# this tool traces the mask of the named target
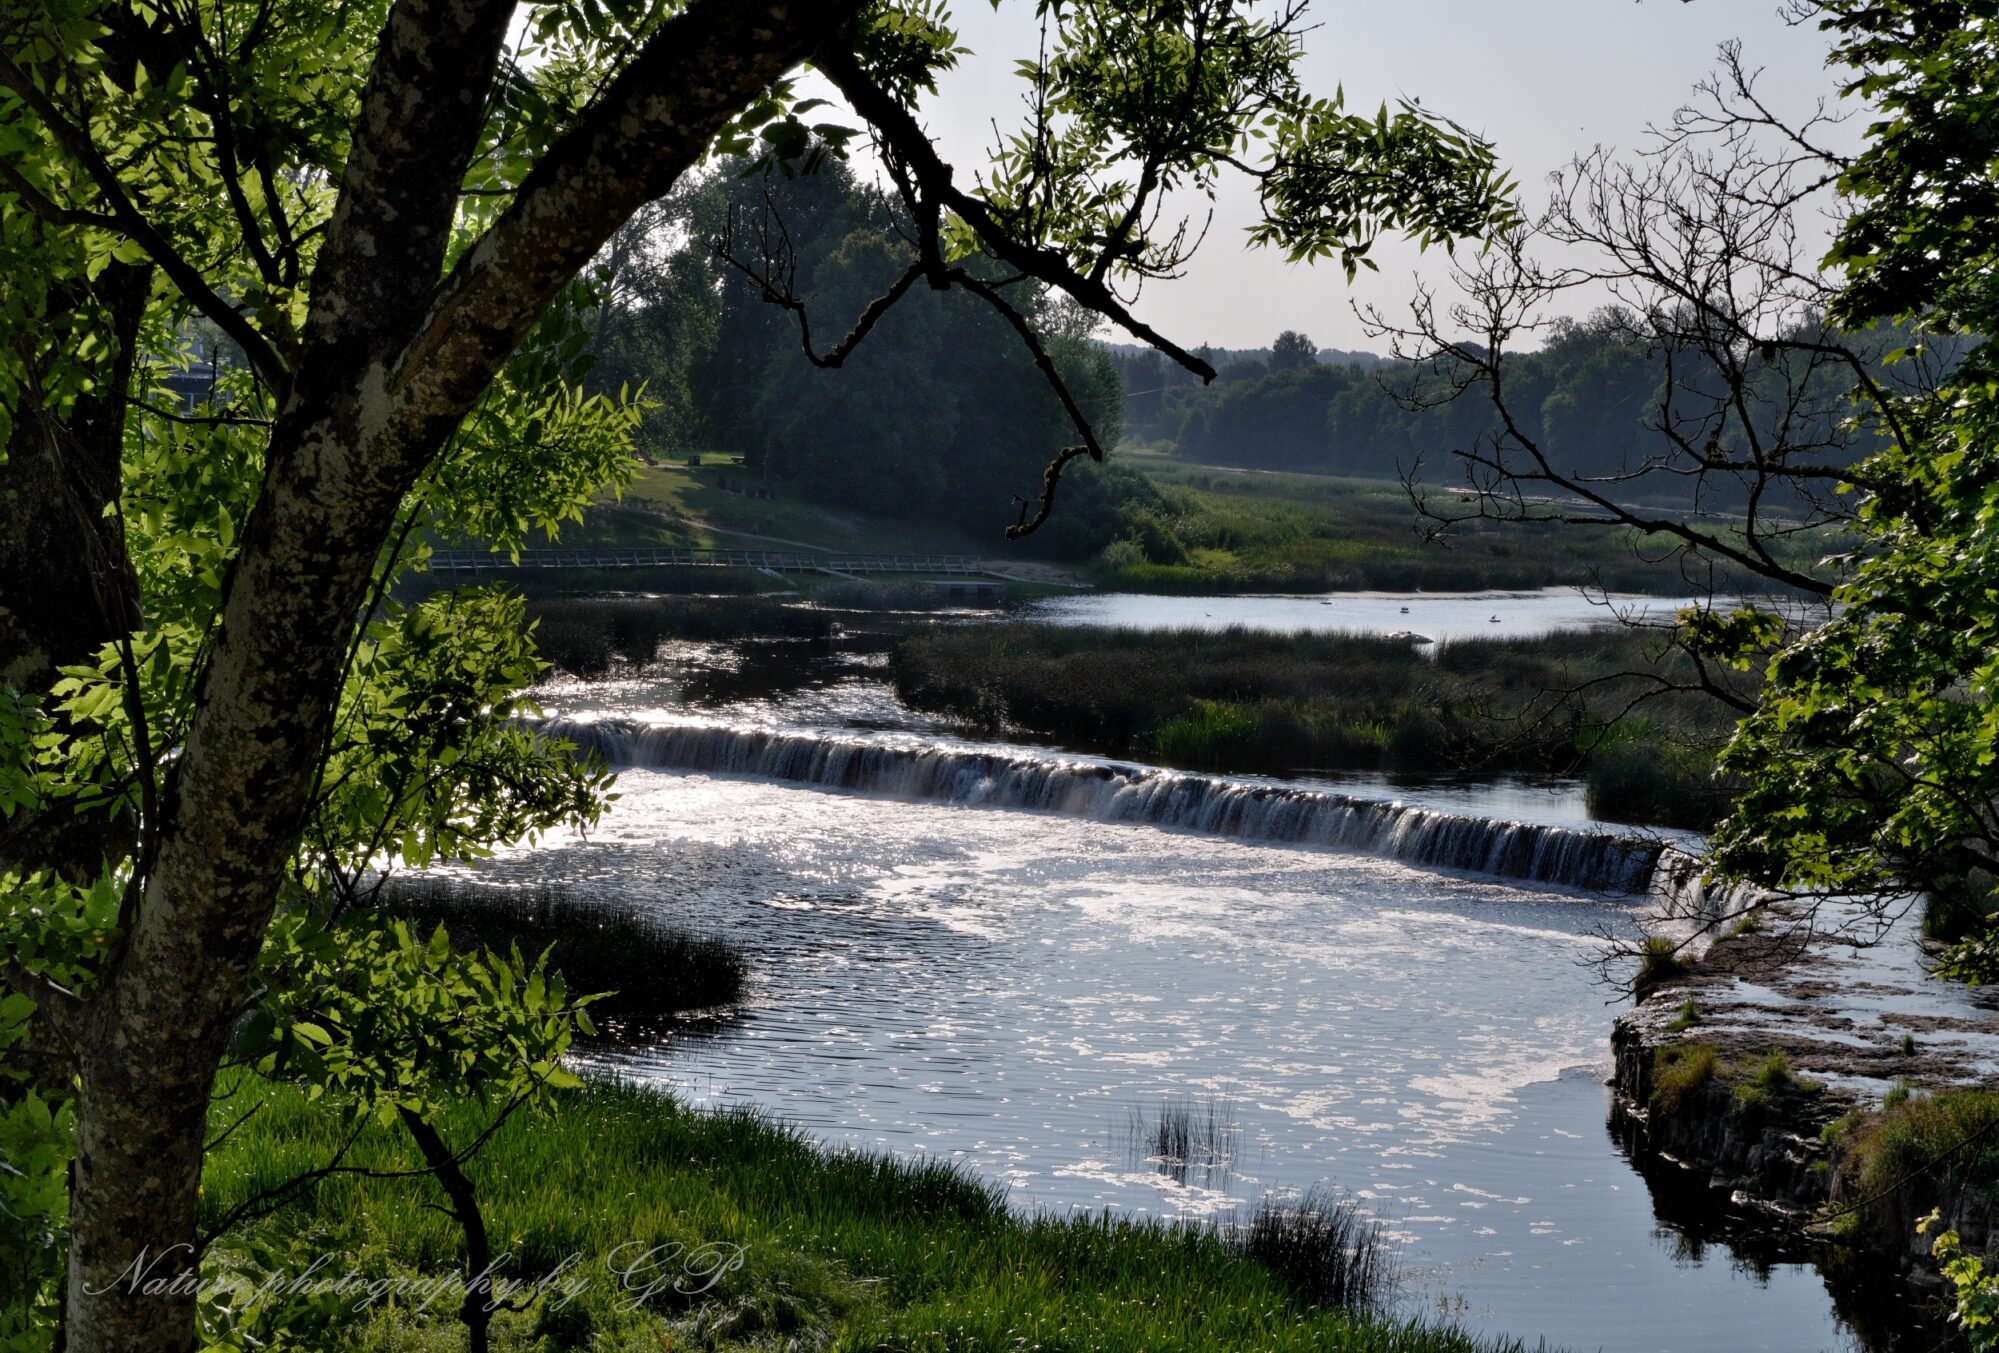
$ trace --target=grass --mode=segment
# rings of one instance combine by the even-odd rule
[[[1639,966],[1634,982],[1634,990],[1642,994],[1662,983],[1673,980],[1685,974],[1689,966],[1682,954],[1679,942],[1662,935],[1648,935],[1638,949]]]
[[[967,603],[962,599],[954,599],[946,591],[918,581],[835,578],[821,581],[811,588],[813,604],[823,608],[868,611],[930,611],[963,608]]]
[[[1721,1064],[1718,1050],[1710,1043],[1692,1042],[1658,1047],[1654,1054],[1653,1083],[1650,1099],[1651,1108],[1673,1114],[1718,1076]]]
[[[1225,1099],[1211,1099],[1197,1105],[1188,1099],[1165,1099],[1154,1116],[1134,1109],[1127,1129],[1129,1154],[1134,1161],[1150,1161],[1160,1171],[1184,1185],[1198,1173],[1205,1188],[1223,1187],[1236,1159],[1241,1132],[1232,1104]]]
[[[751,548],[781,540],[838,552],[891,553],[1007,554],[1002,528],[1009,523],[1004,502],[996,505],[991,535],[971,535],[918,511],[902,514],[827,508],[809,502],[781,484],[756,482],[740,467],[710,464],[693,471],[677,464],[643,468],[619,504],[603,503],[589,510],[581,526],[565,527],[561,544],[675,545],[726,548]]]
[[[1325,770],[1582,772],[1594,776],[1600,755],[1649,757],[1654,766],[1648,791],[1600,804],[1605,817],[1695,828],[1709,825],[1727,800],[1705,756],[1665,749],[1698,742],[1718,743],[1727,730],[1717,704],[1665,698],[1606,738],[1601,725],[1646,684],[1645,672],[1678,673],[1652,636],[1621,630],[1567,632],[1535,638],[1451,642],[1427,652],[1385,637],[1361,634],[1275,634],[1247,629],[1160,631],[1006,623],[934,628],[902,638],[890,666],[899,696],[911,706],[998,730],[1019,730],[1078,748],[1203,770],[1267,773]]]
[[[1901,1094],[1879,1114],[1854,1126],[1847,1135],[1849,1151],[1843,1168],[1865,1195],[1886,1193],[1922,1179],[1933,1192],[1949,1197],[1974,1189],[1989,1198],[1999,1195],[1999,1091],[1967,1088],[1941,1091],[1932,1095]]]
[[[1688,996],[1683,1002],[1674,1020],[1668,1023],[1665,1027],[1668,1032],[1679,1033],[1685,1032],[1699,1025],[1702,1021],[1702,1013],[1694,997]]]
[[[641,910],[609,900],[588,900],[556,884],[517,888],[469,884],[446,877],[397,875],[386,881],[376,900],[381,910],[429,925],[444,924],[454,943],[503,949],[513,943],[530,955],[552,947],[551,966],[562,973],[572,993],[609,993],[592,1008],[606,1015],[655,1015],[735,1004],[743,998],[749,977],[749,961],[739,948],[718,937],[696,933]]]
[[[1186,465],[1156,456],[1120,452],[1115,458],[1138,469],[1157,485],[1167,501],[1156,540],[1145,550],[1112,548],[1091,567],[1096,582],[1113,589],[1194,594],[1264,591],[1517,589],[1590,584],[1671,595],[1685,589],[1684,575],[1665,555],[1670,541],[1542,523],[1460,528],[1445,546],[1425,540],[1418,517],[1399,484],[1376,479],[1265,473]],[[885,512],[823,507],[799,496],[784,484],[757,480],[739,466],[667,464],[642,468],[621,502],[602,501],[561,533],[562,547],[627,546],[751,547],[782,542],[837,551],[1043,557],[1034,536],[1015,544],[1003,539],[1009,505],[996,502],[992,531],[964,531],[920,510]]]
[[[1591,531],[1555,523],[1472,524],[1451,533],[1448,546],[1425,539],[1420,518],[1399,483],[1384,480],[1242,470],[1176,463],[1156,456],[1131,456],[1131,462],[1162,488],[1170,507],[1169,526],[1184,562],[1102,561],[1096,576],[1101,585],[1125,590],[1204,594],[1245,591],[1434,590],[1520,589],[1591,584],[1622,590],[1674,594],[1685,589],[1685,577],[1667,556],[1672,542],[1627,531]]]
[[[1022,1216],[1006,1209],[997,1188],[941,1163],[823,1152],[790,1131],[745,1114],[696,1114],[638,1087],[598,1083],[508,1120],[467,1165],[509,1276],[538,1276],[574,1257],[581,1296],[560,1311],[548,1295],[496,1321],[495,1347],[510,1353],[659,1353],[659,1349],[989,1350],[1348,1350],[1357,1353],[1464,1353],[1519,1346],[1337,1309],[1323,1299],[1370,1290],[1354,1278],[1312,1296],[1313,1264],[1330,1265],[1322,1244],[1366,1229],[1351,1213],[1272,1213],[1260,1241],[1233,1242],[1214,1228],[1095,1216]],[[459,1236],[428,1181],[342,1174],[312,1184],[267,1219],[260,1239],[283,1255],[333,1254],[341,1268],[376,1277],[443,1273],[461,1260]],[[235,1093],[265,1105],[210,1155],[201,1203],[209,1221],[236,1203],[326,1160],[346,1133],[343,1118],[292,1090],[246,1080]],[[370,1353],[436,1353],[465,1346],[447,1300],[432,1310],[340,1311],[324,1345]],[[665,1285],[641,1303],[610,1274],[607,1259],[676,1253],[723,1256],[708,1290],[685,1294]],[[350,1153],[350,1163],[381,1172],[414,1164],[401,1134],[369,1126]],[[442,1128],[451,1142],[469,1141],[487,1121],[487,1112],[467,1104],[448,1114]],[[218,1125],[241,1115],[235,1101],[216,1109]]]
[[[470,586],[501,586],[530,598],[598,597],[606,595],[749,596],[791,588],[791,584],[756,569],[729,567],[666,567],[650,568],[577,568],[571,569],[497,568],[473,574],[429,573],[408,575],[397,583],[396,596],[407,603],[443,591]]]
[[[1772,1116],[1785,1102],[1820,1091],[1822,1087],[1819,1083],[1797,1076],[1790,1066],[1787,1055],[1780,1049],[1770,1049],[1746,1065],[1728,1068],[1727,1077],[1731,1082],[1731,1094],[1736,1111],[1745,1117],[1758,1118]]]
[[[1239,1251],[1281,1276],[1297,1298],[1311,1306],[1367,1312],[1386,1307],[1395,1282],[1388,1240],[1381,1225],[1367,1216],[1353,1200],[1321,1184],[1295,1199],[1263,1198],[1248,1223],[1232,1232]]]

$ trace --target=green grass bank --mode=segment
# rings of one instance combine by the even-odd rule
[[[596,1083],[511,1118],[467,1165],[507,1276],[527,1280],[563,1268],[575,1298],[553,1287],[495,1321],[494,1348],[521,1352],[659,1353],[660,1349],[989,1350],[1213,1350],[1465,1353],[1518,1349],[1457,1331],[1311,1307],[1273,1270],[1240,1254],[1213,1231],[1099,1217],[1024,1217],[1006,1208],[997,1189],[944,1165],[821,1151],[793,1132],[747,1115],[692,1113],[653,1091]],[[431,1179],[338,1174],[305,1188],[224,1249],[219,1263],[300,1267],[322,1252],[371,1281],[434,1276],[463,1264],[459,1233]],[[210,1223],[246,1199],[326,1162],[346,1135],[342,1117],[292,1090],[246,1079],[216,1103],[216,1132],[260,1099],[264,1103],[210,1155],[202,1206]],[[455,1291],[422,1310],[410,1296],[318,1311],[321,1346],[370,1353],[440,1353],[465,1347]],[[401,1132],[368,1127],[346,1162],[377,1173],[413,1169],[418,1161]],[[476,1137],[491,1113],[465,1104],[441,1125],[454,1145]],[[659,1267],[633,1266],[650,1253]]]

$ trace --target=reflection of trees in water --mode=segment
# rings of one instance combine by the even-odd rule
[[[1733,1204],[1731,1195],[1710,1186],[1706,1174],[1658,1157],[1645,1149],[1636,1126],[1614,1114],[1605,1126],[1616,1148],[1646,1182],[1654,1217],[1651,1239],[1679,1265],[1692,1267],[1714,1262],[1718,1246],[1734,1273],[1767,1287],[1780,1267],[1810,1265],[1823,1281],[1854,1353],[1897,1353],[1956,1348],[1941,1324],[1932,1322],[1922,1301],[1879,1256],[1801,1236],[1792,1224]]]
[[[729,706],[748,701],[757,701],[831,685],[852,674],[844,654],[816,641],[743,641],[731,646],[729,657],[683,668],[676,672],[686,702],[708,707]]]

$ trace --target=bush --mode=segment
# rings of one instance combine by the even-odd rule
[[[833,622],[825,613],[769,597],[734,596],[726,597],[666,597],[592,598],[530,601],[527,611],[536,625],[536,649],[559,670],[588,681],[608,674],[615,657],[632,667],[643,667],[655,659],[661,645],[671,639],[730,640],[748,637],[816,638],[830,634]]]
[[[957,608],[962,604],[942,589],[931,587],[921,582],[899,581],[883,581],[856,578],[833,580],[815,587],[812,592],[813,603],[822,608],[870,611],[931,611]]]
[[[1937,888],[1927,896],[1923,918],[1923,933],[1930,938],[1946,944],[1958,944],[1987,930],[1999,916],[1995,909],[1996,898],[1989,878],[1978,877],[1976,870],[1973,876],[1962,881],[1958,886]]]
[[[1593,815],[1610,821],[1678,827],[1694,830],[1708,830],[1726,813],[1730,795],[1715,779],[1712,753],[1650,736],[1599,743],[1590,753],[1584,768],[1586,802]]]
[[[1691,1097],[1715,1079],[1720,1067],[1719,1053],[1712,1044],[1695,1042],[1659,1047],[1654,1052],[1653,1085],[1650,1101],[1652,1108],[1669,1114],[1677,1112]]]

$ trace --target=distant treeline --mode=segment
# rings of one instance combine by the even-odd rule
[[[813,352],[825,360],[914,260],[913,233],[898,204],[856,183],[844,165],[829,161],[815,172],[790,178],[720,174],[661,203],[622,234],[611,249],[596,343],[595,379],[606,389],[644,386],[653,405],[644,424],[643,449],[660,459],[711,452],[741,458],[747,475],[823,505],[929,517],[993,537],[1040,494],[1044,466],[1077,435],[1030,353],[1001,312],[960,288],[939,292],[918,281],[834,370],[808,357],[794,303],[805,310]],[[986,267],[1000,294],[1045,337],[1047,350],[1107,448],[1118,441],[1122,398],[1112,354],[1087,339],[1093,320],[1042,289]],[[1086,558],[1125,534],[1121,516],[1127,500],[1157,509],[1161,500],[1139,474],[1083,465],[1065,477],[1065,508],[1032,541],[1035,553]]]
[[[645,388],[644,450],[659,459],[717,453],[741,459],[747,478],[829,507],[923,516],[990,538],[1038,498],[1044,465],[1077,434],[1009,321],[968,291],[913,284],[833,371],[809,357],[798,314],[810,318],[812,351],[823,363],[915,259],[901,206],[830,160],[815,172],[787,178],[719,172],[657,203],[616,237],[597,279],[604,296],[594,338],[599,386]],[[1360,352],[1321,350],[1305,335],[1286,330],[1265,350],[1196,349],[1219,373],[1210,386],[1151,349],[1097,340],[1093,315],[976,257],[963,263],[1033,325],[1106,449],[1134,441],[1191,462],[1389,479],[1424,462],[1428,481],[1456,479],[1450,452],[1480,445],[1500,424],[1481,388],[1445,398],[1464,373]],[[1695,418],[1729,382],[1694,354],[1661,350],[1654,323],[1615,308],[1550,326],[1538,350],[1507,357],[1507,404],[1519,432],[1545,448],[1564,473],[1602,477],[1627,472],[1670,447],[1658,425],[1670,392],[1676,413]],[[1065,477],[1061,509],[1024,550],[1076,561],[1115,547],[1154,563],[1177,563],[1190,545],[1172,546],[1185,507],[1130,469],[1075,462]],[[1679,429],[1723,444],[1746,437],[1828,446],[1834,459],[1859,453],[1839,430],[1853,373],[1785,351],[1734,354],[1747,378],[1740,406],[1713,424]],[[1686,496],[1686,479],[1661,470],[1619,496]],[[1709,483],[1707,508],[1733,507]],[[1898,335],[1880,334],[1869,350],[1897,347]]]
[[[1394,477],[1424,463],[1426,480],[1455,476],[1446,463],[1452,452],[1486,445],[1503,424],[1484,385],[1450,396],[1466,374],[1447,365],[1398,362],[1368,353],[1320,353],[1306,336],[1286,330],[1269,349],[1254,352],[1201,350],[1218,368],[1218,378],[1208,386],[1159,354],[1131,348],[1112,349],[1125,393],[1126,436],[1193,462],[1370,477]],[[1666,427],[1704,447],[1716,436],[1724,449],[1753,437],[1765,445],[1819,446],[1850,457],[1866,449],[1865,443],[1848,447],[1838,424],[1851,412],[1845,398],[1855,379],[1851,370],[1786,349],[1729,354],[1741,371],[1724,373],[1707,357],[1687,350],[1667,351],[1654,336],[1659,327],[1614,306],[1584,318],[1553,322],[1541,347],[1506,358],[1506,406],[1519,435],[1540,446],[1563,473],[1595,477],[1635,474],[1674,449]],[[1856,341],[1878,376],[1886,353],[1906,342],[1906,335],[1883,332]],[[1672,478],[1661,470],[1630,486],[1637,493],[1673,491]],[[1717,399],[1740,386],[1740,406],[1718,410]]]

